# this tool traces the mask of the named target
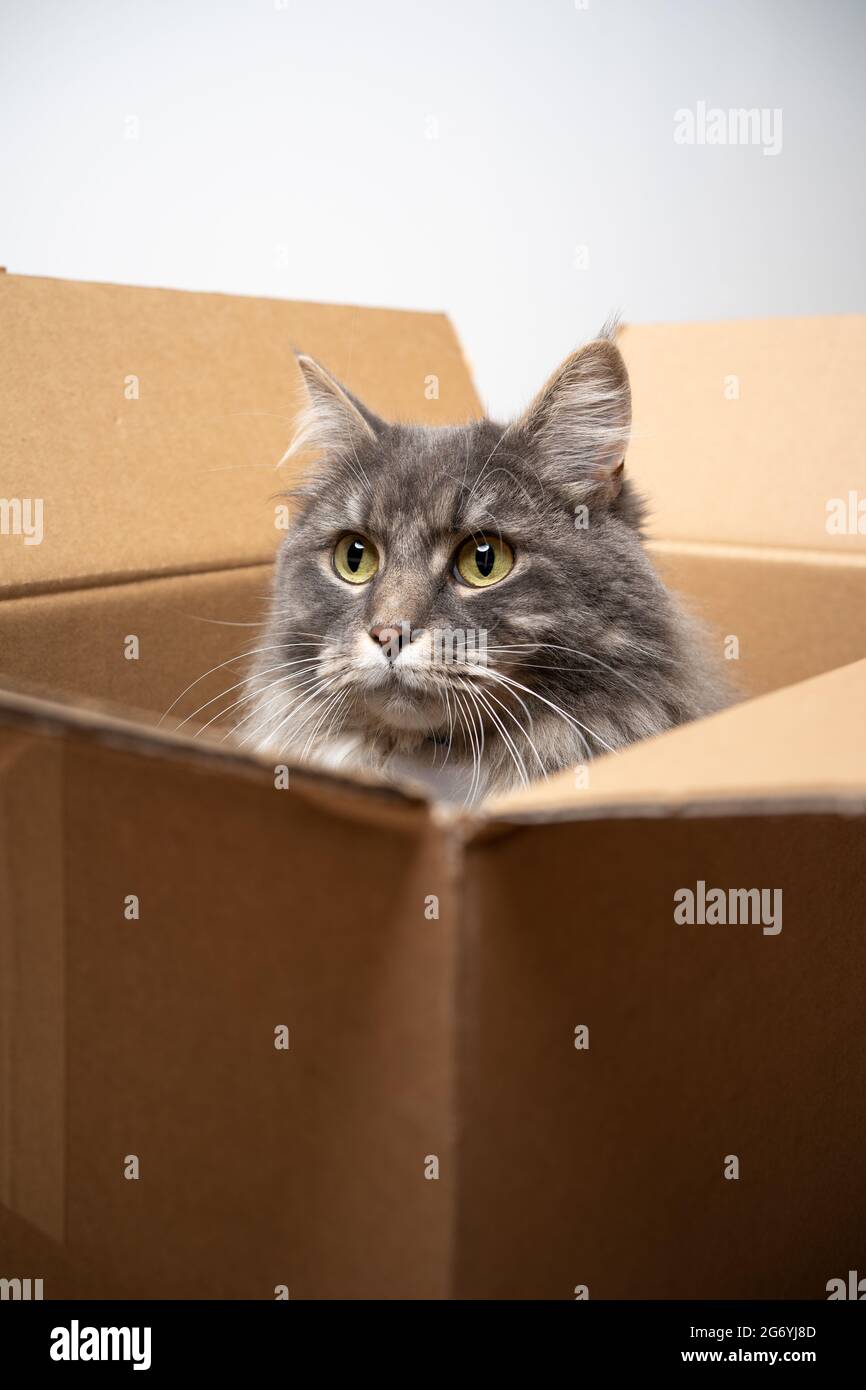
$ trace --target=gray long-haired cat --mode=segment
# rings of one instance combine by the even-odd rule
[[[605,335],[566,359],[520,418],[505,428],[486,419],[451,428],[393,424],[382,421],[308,356],[298,358],[310,401],[288,454],[312,447],[323,459],[295,493],[299,510],[278,558],[270,623],[253,673],[254,709],[236,733],[238,741],[291,759],[378,770],[433,783],[443,796],[468,800],[563,769],[720,708],[730,698],[701,631],[661,583],[641,543],[642,506],[623,470],[631,414],[628,372],[611,336]]]

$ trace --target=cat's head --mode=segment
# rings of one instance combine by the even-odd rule
[[[611,338],[603,336],[567,358],[516,422],[506,427],[485,419],[447,428],[384,422],[308,356],[298,358],[309,401],[289,453],[313,448],[320,456],[296,493],[297,513],[279,554],[269,641],[259,660],[257,726],[262,743],[302,754],[349,733],[380,763],[396,752],[472,765],[488,787],[574,763],[685,718],[688,695],[672,674],[681,653],[677,614],[643,552],[640,535],[641,507],[626,476],[624,461],[631,420],[629,379],[621,354]]]

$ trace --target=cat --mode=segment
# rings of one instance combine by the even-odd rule
[[[470,802],[579,764],[723,707],[731,697],[702,629],[663,585],[643,545],[644,506],[624,468],[632,408],[628,373],[610,328],[562,363],[521,416],[506,427],[484,418],[459,426],[435,427],[383,421],[309,356],[297,357],[308,399],[286,458],[314,448],[322,457],[292,494],[298,509],[278,555],[268,627],[252,674],[252,707],[235,732],[236,742],[285,759],[372,771],[426,783],[442,797]]]

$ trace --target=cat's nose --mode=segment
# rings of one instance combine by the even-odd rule
[[[391,660],[395,660],[402,650],[406,646],[412,641],[415,634],[408,622],[403,621],[399,623],[383,623],[374,625],[369,631],[371,638],[380,645],[386,656]]]

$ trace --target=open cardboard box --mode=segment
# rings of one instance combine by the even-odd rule
[[[653,500],[653,552],[670,581],[738,651],[738,682],[753,697],[724,713],[592,764],[587,787],[568,773],[468,813],[430,803],[419,792],[294,769],[288,790],[276,789],[273,767],[179,721],[226,686],[248,647],[267,592],[282,455],[299,395],[291,346],[314,353],[382,414],[448,424],[480,409],[465,360],[444,316],[269,301],[0,276],[2,498],[44,500],[42,541],[26,545],[9,507],[0,548],[0,1102],[0,1276],[44,1278],[45,1296],[272,1298],[284,1286],[293,1298],[552,1297],[824,1298],[827,1280],[866,1266],[866,928],[866,745],[866,557],[862,535],[829,533],[827,501],[866,495],[866,467],[858,457],[866,356],[864,317],[628,328],[621,339],[635,388],[635,436],[628,466]],[[783,928],[677,924],[673,894],[702,880],[709,886],[783,889]],[[228,661],[160,723],[159,716],[202,671]]]

